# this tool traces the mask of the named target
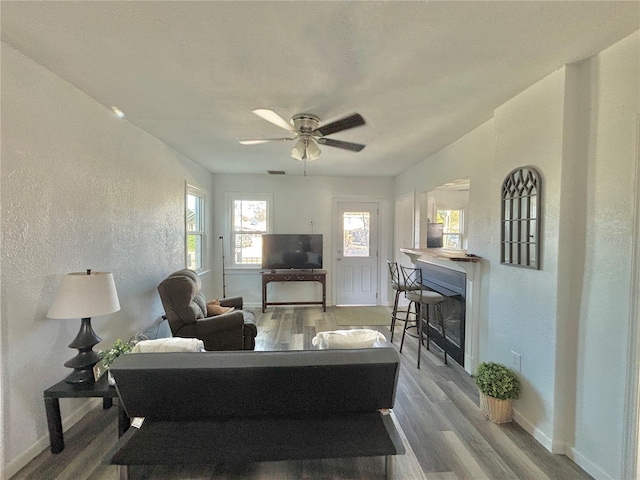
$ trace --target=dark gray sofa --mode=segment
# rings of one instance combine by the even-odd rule
[[[130,428],[104,459],[107,463],[121,465],[121,478],[128,478],[130,465],[244,463],[280,460],[385,456],[386,476],[392,475],[392,456],[405,452],[392,417],[386,410],[393,408],[399,369],[399,359],[395,348],[340,350],[256,352],[152,353],[120,356],[111,367],[120,399],[129,417],[145,417],[141,428]]]

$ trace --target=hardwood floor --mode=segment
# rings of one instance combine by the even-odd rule
[[[515,423],[496,425],[486,419],[479,411],[477,392],[472,380],[462,369],[452,363],[444,365],[441,352],[433,345],[430,352],[423,348],[421,370],[416,370],[417,339],[407,338],[401,357],[402,365],[393,413],[400,427],[407,453],[395,458],[396,480],[522,479],[539,480],[575,480],[592,478],[565,456],[551,454]],[[117,441],[117,409],[103,410],[98,406],[65,433],[65,449],[55,456],[47,449],[14,476],[11,480],[114,480],[118,478],[118,467],[101,464],[103,455]],[[216,465],[185,467],[137,467],[131,470],[132,478],[149,480],[170,479],[210,480],[247,479],[348,479],[371,480],[383,478],[383,458],[369,458],[270,462],[242,465]],[[271,308],[264,314],[258,314],[257,350],[311,349],[311,340],[316,332],[346,328],[337,326],[330,307],[325,314],[320,307]],[[394,344],[399,345],[401,326],[397,326]],[[389,327],[370,327],[376,329],[389,336]]]

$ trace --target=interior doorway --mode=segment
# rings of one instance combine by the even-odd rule
[[[377,202],[364,202],[338,201],[336,212],[336,234],[334,242],[335,259],[334,278],[336,293],[335,305],[377,305],[378,301],[378,216],[379,206]]]

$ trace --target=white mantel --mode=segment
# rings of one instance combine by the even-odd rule
[[[453,270],[464,272],[466,276],[466,299],[465,306],[466,310],[465,337],[465,348],[464,369],[471,374],[476,370],[478,364],[479,344],[479,330],[480,316],[481,280],[482,258],[473,256],[469,258],[464,250],[450,250],[434,248],[401,248],[400,251],[408,256],[413,264],[417,265],[421,262],[433,264]]]

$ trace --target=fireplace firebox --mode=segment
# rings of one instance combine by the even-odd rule
[[[466,273],[454,270],[420,260],[419,259],[417,265],[422,271],[423,282],[424,286],[443,295],[445,299],[441,305],[441,309],[444,321],[446,338],[443,338],[440,326],[437,322],[435,315],[429,315],[429,324],[422,327],[428,330],[430,338],[458,364],[464,366],[466,292]],[[422,314],[424,323],[426,321],[426,311]]]

